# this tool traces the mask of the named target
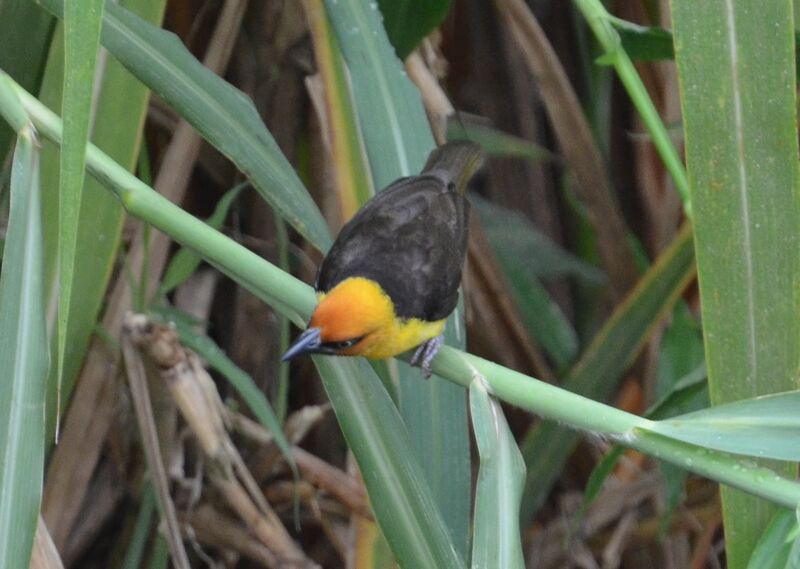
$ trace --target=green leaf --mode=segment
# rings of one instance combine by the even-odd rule
[[[79,224],[73,288],[81,294],[72,294],[62,390],[62,405],[69,402],[74,383],[83,365],[86,352],[100,312],[119,248],[125,212],[118,201],[94,179],[88,178],[84,181],[79,218],[92,221]],[[91,139],[108,154],[131,171],[135,168],[140,148],[145,115],[149,99],[149,91],[116,60],[109,57],[103,64],[103,78],[96,87],[97,95]],[[55,248],[58,228],[59,178],[58,151],[50,145],[45,145],[42,156],[43,216],[45,231],[45,274],[47,288],[55,286],[57,252]],[[61,108],[63,76],[63,26],[59,24],[56,29],[39,99],[57,109]],[[123,0],[120,4],[136,11],[142,18],[158,23],[162,19],[165,0]],[[48,400],[54,404],[56,400],[54,372],[52,368]],[[52,432],[55,416],[49,418],[48,432]]]
[[[159,294],[163,295],[167,294],[186,281],[196,270],[202,261],[201,257],[189,249],[184,247],[175,254],[169,264],[162,279],[159,289]],[[215,229],[219,229],[227,216],[229,209],[241,191],[247,187],[250,183],[242,183],[226,192],[217,204],[212,215],[205,221]]]
[[[374,1],[370,4],[375,10],[379,6],[383,16],[386,32],[400,59],[405,59],[429,33],[435,29],[445,18],[449,10],[451,0],[378,0],[376,5]]]
[[[403,421],[380,381],[364,359],[333,358],[314,356],[314,361],[323,379],[326,391],[335,411],[344,436],[358,463],[379,525],[401,567],[464,568],[464,563],[454,546],[448,527],[444,523],[411,447]]]
[[[421,171],[434,144],[419,93],[407,77],[402,64],[397,58],[385,33],[378,10],[371,4],[358,0],[326,0],[325,5],[350,73],[352,90],[375,187],[384,188],[399,177],[417,174]],[[447,524],[459,555],[464,558],[468,556],[470,472],[469,439],[466,411],[466,392],[463,388],[435,377],[428,381],[423,379],[418,371],[401,363],[397,380],[400,410],[407,428],[416,459],[421,463],[435,500]],[[446,342],[462,347],[465,343],[463,313],[458,307],[447,323]]]
[[[607,283],[606,275],[598,268],[580,259],[558,245],[540,231],[523,215],[492,203],[474,194],[468,198],[481,220],[485,232],[495,249],[522,260],[530,267],[530,273],[544,279],[551,279],[567,277],[574,277],[580,279],[586,283],[598,286]]]
[[[579,259],[557,245],[520,214],[490,203],[476,195],[470,195],[470,201],[480,218],[485,234],[504,273],[523,321],[533,336],[555,363],[558,369],[566,369],[577,357],[579,346],[578,337],[571,323],[541,283],[540,279],[568,277],[576,277],[585,283],[597,286],[605,281],[605,275],[597,268]]]
[[[57,385],[61,385],[67,348],[67,342],[78,241],[79,218],[85,171],[85,153],[88,140],[93,88],[104,0],[73,0],[66,3],[64,15],[64,54],[65,58],[63,100],[63,141],[61,154],[59,194],[59,290],[57,370]]]
[[[513,435],[503,414],[500,404],[489,396],[483,378],[477,377],[472,383],[469,390],[473,430],[480,457],[480,465],[476,489],[472,557],[472,568],[501,567],[505,569],[525,568],[521,542],[519,510],[525,475],[525,465]]]
[[[350,73],[353,95],[376,188],[384,188],[398,178],[419,173],[426,162],[429,153],[434,147],[434,141],[429,129],[426,116],[419,93],[407,77],[402,64],[395,55],[384,31],[379,13],[366,2],[354,0],[326,0],[325,5]]]
[[[133,74],[163,99],[200,132],[203,137],[234,162],[241,171],[246,174],[259,194],[314,246],[325,252],[332,242],[325,221],[295,172],[264,125],[251,100],[200,63],[173,34],[151,25],[125,9],[110,2],[104,14],[102,44]],[[42,5],[58,16],[64,3],[60,0],[41,0]]]
[[[641,26],[628,21],[612,17],[611,22],[619,35],[622,43],[622,47],[629,56],[633,59],[647,61],[670,60],[674,58],[673,37],[669,30],[655,26]]]
[[[692,235],[688,226],[681,231],[672,244],[656,261],[625,300],[615,311],[576,363],[567,374],[562,385],[565,389],[598,400],[605,400],[612,394],[622,374],[646,340],[650,331],[673,304],[694,273]],[[542,421],[527,434],[521,447],[528,467],[525,497],[522,506],[522,520],[530,519],[543,502],[579,439],[579,435],[551,421]]]
[[[800,525],[798,525],[797,512],[786,508],[782,508],[777,510],[758,541],[747,565],[747,569],[797,569],[800,565]]]
[[[45,320],[42,261],[42,235],[37,144],[33,135],[33,128],[29,125],[20,130],[13,159],[11,175],[11,206],[0,281],[0,367],[3,371],[3,379],[0,383],[0,567],[28,567],[38,518],[42,487],[44,455],[44,418],[45,384],[49,359]]]
[[[791,461],[800,461],[800,447],[792,442],[800,439],[800,390],[732,402],[655,423],[650,430],[670,437],[702,446],[737,454]]]
[[[716,404],[799,388],[797,371],[800,367],[800,295],[796,294],[800,275],[800,196],[797,172],[798,154],[792,1],[771,2],[710,0],[702,2],[677,0],[672,3],[677,65],[681,87],[687,163],[690,174],[699,285],[711,401]],[[722,491],[728,565],[734,569],[744,567],[756,542],[775,508],[724,487]],[[785,465],[778,470],[793,477],[795,466]]]

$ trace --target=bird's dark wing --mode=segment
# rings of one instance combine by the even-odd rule
[[[343,228],[319,270],[316,286],[318,291],[328,291],[344,279],[354,276],[362,276],[378,282],[391,298],[397,315],[404,318],[420,318],[430,322],[445,318],[456,306],[467,245],[469,202],[439,175],[423,175],[398,180],[367,203]]]

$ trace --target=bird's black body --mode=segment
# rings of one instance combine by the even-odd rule
[[[326,292],[348,277],[360,276],[377,282],[392,300],[397,317],[437,321],[446,317],[455,309],[467,247],[469,203],[457,188],[457,184],[446,170],[427,168],[420,176],[399,179],[372,199],[344,226],[320,268],[316,284],[317,291]]]

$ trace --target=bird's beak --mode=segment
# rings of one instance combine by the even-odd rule
[[[306,354],[315,353],[321,345],[321,332],[320,328],[312,327],[303,332],[295,342],[280,359],[283,361],[287,361],[300,355]]]

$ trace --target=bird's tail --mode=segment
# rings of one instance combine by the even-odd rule
[[[443,178],[447,184],[453,183],[457,191],[463,194],[469,181],[483,164],[483,154],[480,146],[472,142],[466,141],[453,141],[437,148],[431,153],[423,170],[423,174],[432,174]]]

